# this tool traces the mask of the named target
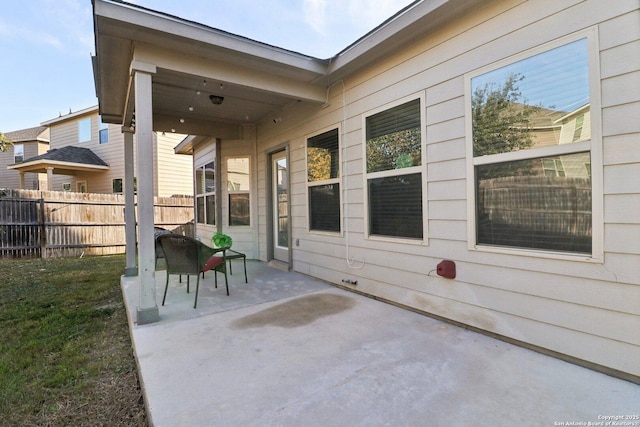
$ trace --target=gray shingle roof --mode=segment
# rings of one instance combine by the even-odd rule
[[[30,128],[4,133],[4,135],[11,141],[21,141],[36,140],[40,135],[42,133],[48,128],[44,126],[39,126],[37,127]]]
[[[62,162],[93,165],[100,166],[107,166],[109,165],[105,162],[91,150],[86,148],[71,146],[67,146],[57,149],[52,149],[45,153],[25,160],[25,163],[38,160],[60,161]]]

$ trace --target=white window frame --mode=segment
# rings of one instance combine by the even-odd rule
[[[305,188],[306,192],[305,196],[306,214],[306,224],[307,232],[314,234],[337,236],[342,236],[344,231],[343,205],[342,158],[342,124],[335,124],[326,127],[316,132],[306,135],[304,141],[305,163]],[[308,140],[314,137],[333,130],[337,128],[338,136],[338,177],[325,180],[308,182]],[[340,198],[339,205],[340,231],[331,231],[310,229],[310,220],[309,189],[310,187],[328,185],[339,184]]]
[[[468,249],[472,251],[589,262],[602,263],[604,258],[603,245],[604,236],[603,197],[602,123],[601,116],[599,48],[597,27],[592,27],[540,45],[473,71],[465,75],[465,115],[467,175],[467,229]],[[471,106],[472,99],[471,79],[497,69],[585,38],[587,38],[591,119],[591,139],[587,141],[521,150],[473,158],[473,144]],[[590,151],[591,158],[592,212],[592,251],[590,256],[584,254],[553,251],[552,250],[489,246],[476,243],[476,218],[475,167],[480,165],[557,156]]]
[[[363,174],[363,190],[365,225],[365,239],[367,240],[419,245],[428,245],[428,219],[427,178],[426,135],[426,98],[425,91],[421,91],[411,95],[398,99],[372,110],[365,112],[362,116],[362,152]],[[366,133],[367,125],[367,118],[374,115],[415,100],[420,99],[421,165],[408,168],[398,169],[367,173]],[[369,198],[368,193],[368,180],[371,179],[403,175],[415,174],[416,173],[421,173],[422,193],[423,239],[399,237],[375,235],[371,235],[370,230]]]
[[[14,164],[20,163],[24,162],[25,158],[24,151],[24,144],[14,144],[13,147],[14,150],[13,155],[14,159]],[[16,158],[21,156],[21,160],[17,161]]]
[[[77,121],[78,137],[78,142],[81,143],[90,142],[92,139],[92,122],[91,117],[86,117],[81,119]],[[88,130],[86,127],[88,122]]]
[[[221,165],[217,165],[215,159],[207,161],[201,160],[194,169],[193,174],[194,184],[195,224],[202,226],[216,227],[221,219],[217,217],[217,207],[220,202],[220,199],[215,190],[216,182],[219,178],[218,169]],[[206,185],[206,177],[205,166],[211,163],[214,163],[214,190],[207,192],[205,187],[202,193],[198,193],[197,173],[198,169],[202,170],[204,180],[203,185]],[[206,198],[213,195],[215,205],[216,207],[213,214],[214,224],[210,224],[206,222],[207,216],[207,208]],[[198,212],[197,208],[198,198],[204,198],[204,222],[200,222],[201,219],[198,216]]]
[[[225,169],[224,170],[224,174],[225,180],[223,184],[227,190],[226,201],[227,204],[226,209],[226,216],[227,226],[235,228],[251,228],[253,223],[252,219],[253,207],[251,191],[252,187],[251,183],[252,177],[252,159],[250,155],[234,155],[230,156],[224,157],[223,161]],[[247,190],[233,190],[229,189],[229,176],[228,161],[235,159],[248,159],[249,175],[248,183],[249,189]],[[248,194],[249,198],[249,225],[231,225],[231,197],[229,197],[234,194]]]

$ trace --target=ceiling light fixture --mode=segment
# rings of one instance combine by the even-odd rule
[[[189,111],[192,112],[194,111],[194,107],[190,105],[188,108]]]
[[[220,105],[224,101],[224,97],[216,95],[210,95],[209,98],[213,105]]]

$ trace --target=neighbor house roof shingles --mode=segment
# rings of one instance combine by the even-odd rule
[[[29,128],[10,132],[4,133],[4,134],[9,141],[15,142],[26,141],[37,140],[40,135],[48,128],[45,126],[36,126],[38,127]]]
[[[109,166],[102,159],[89,149],[85,148],[70,146],[66,146],[58,149],[52,149],[43,154],[25,160],[25,163],[40,160],[57,161],[71,163],[92,165],[101,166]]]

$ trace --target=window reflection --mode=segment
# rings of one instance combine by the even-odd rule
[[[587,38],[553,49],[475,77],[471,80],[473,141],[474,157],[540,147],[585,141],[591,139]]]

